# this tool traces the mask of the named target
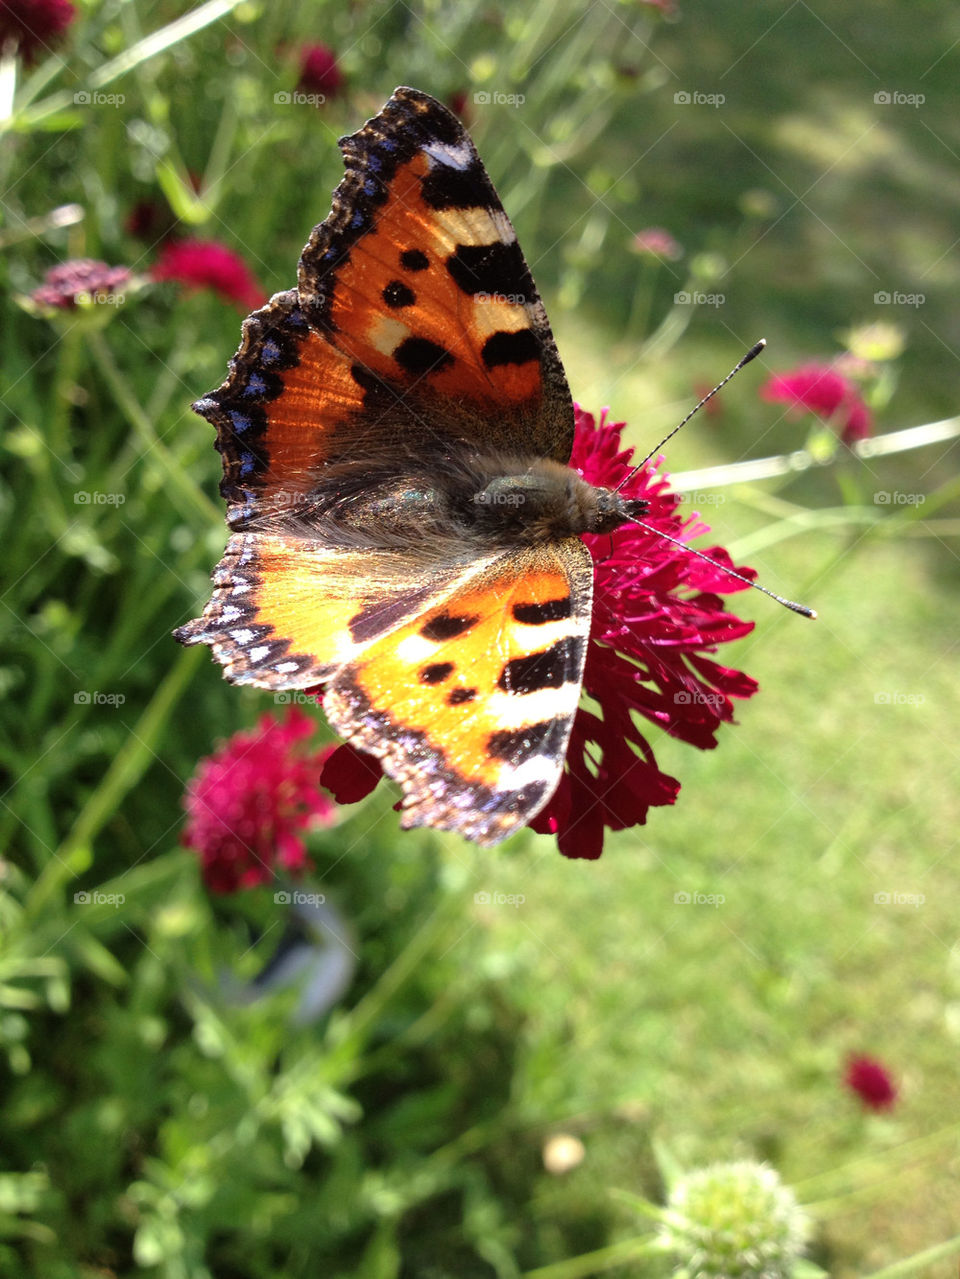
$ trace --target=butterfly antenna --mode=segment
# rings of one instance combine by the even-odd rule
[[[641,520],[631,517],[630,521],[649,532],[676,545],[689,554],[698,558],[748,586],[756,589],[792,611],[810,619],[816,619],[817,615],[816,611],[804,605],[787,599],[721,563],[677,538]]]
[[[684,427],[688,421],[705,405],[746,365],[759,355],[766,345],[766,339],[761,339],[746,353],[732,370],[706,395],[694,407],[647,455],[642,461],[631,469],[614,491],[618,491],[660,451],[665,444]]]

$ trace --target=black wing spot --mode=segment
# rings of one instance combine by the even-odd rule
[[[452,690],[447,698],[447,703],[452,706],[459,705],[472,701],[476,698],[477,692],[477,688],[467,688],[459,687]]]
[[[429,266],[429,261],[425,253],[418,249],[409,249],[400,252],[400,262],[404,269],[414,272],[426,270]]]
[[[487,742],[488,752],[495,758],[507,761],[520,761],[532,755],[550,755],[558,752],[563,742],[569,718],[564,716],[554,718],[513,730],[503,730],[492,733]]]
[[[420,632],[421,636],[433,642],[445,642],[462,634],[473,627],[479,619],[477,616],[453,615],[446,613],[441,613],[423,626]]]
[[[452,674],[455,668],[453,663],[446,662],[431,664],[423,668],[417,673],[421,683],[433,684],[442,683]]]
[[[572,615],[572,602],[568,595],[564,598],[536,603],[520,603],[514,605],[512,611],[514,619],[523,624],[530,625],[540,625],[568,618]]]
[[[427,339],[419,337],[409,337],[399,344],[393,353],[393,359],[407,372],[417,377],[440,372],[455,361],[451,353],[441,346]]]
[[[412,305],[416,302],[416,295],[407,285],[400,281],[394,279],[382,291],[383,300],[390,308],[399,308]]]
[[[525,328],[513,332],[499,331],[487,339],[480,354],[487,369],[508,364],[520,364],[539,359],[541,351],[540,343],[530,328]]]
[[[499,202],[496,192],[478,159],[462,171],[447,165],[439,165],[431,170],[421,181],[423,200],[432,208],[439,209],[498,208]]]
[[[510,693],[523,695],[547,688],[557,688],[575,678],[581,667],[582,648],[583,642],[579,637],[566,637],[547,649],[509,661],[504,665],[498,684],[499,689]]]
[[[536,296],[534,286],[518,243],[498,241],[488,245],[459,245],[455,253],[446,262],[447,269],[460,289],[470,295],[481,293],[509,296],[518,294],[532,298]]]

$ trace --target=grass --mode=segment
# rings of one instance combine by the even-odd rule
[[[103,66],[184,13],[168,4],[91,7],[5,154],[5,412],[3,686],[5,702],[0,1044],[7,1054],[4,1158],[0,1161],[0,1245],[9,1273],[228,1274],[513,1275],[630,1237],[639,1227],[610,1189],[660,1195],[664,1149],[686,1166],[748,1155],[769,1159],[818,1214],[817,1260],[840,1279],[920,1256],[915,1274],[947,1273],[921,1255],[955,1233],[956,872],[955,499],[933,511],[932,495],[955,479],[954,451],[942,445],[866,464],[847,458],[778,486],[721,489],[705,514],[716,536],[773,587],[818,608],[816,624],[792,617],[755,593],[736,604],[758,627],[723,658],[759,678],[762,690],[707,754],[651,734],[661,766],[684,784],[676,806],[609,840],[599,864],[562,861],[548,838],[525,836],[492,855],[429,833],[402,835],[382,793],[314,842],[319,880],[357,931],[358,976],[342,1006],[318,1028],[289,1032],[283,995],[243,1011],[227,1006],[216,983],[224,968],[251,979],[272,955],[278,919],[268,893],[211,903],[179,838],[183,785],[214,742],[275,707],[269,695],[227,688],[204,654],[179,652],[167,636],[204,598],[224,538],[209,431],[186,406],[220,379],[240,318],[215,297],[149,288],[99,332],[52,328],[15,307],[53,261],[89,254],[144,270],[157,251],[124,233],[124,215],[139,197],[165,198],[194,230],[240,247],[267,290],[289,286],[299,248],[341,174],[334,143],[404,81],[440,94],[476,88],[525,94],[521,106],[472,107],[474,134],[541,285],[575,395],[589,409],[609,404],[645,453],[759,335],[771,348],[669,447],[674,472],[800,447],[803,430],[755,395],[765,372],[838,352],[841,332],[868,320],[895,319],[908,343],[878,427],[891,430],[951,414],[956,404],[955,180],[950,17],[939,7],[788,5],[724,10],[691,0],[677,23],[657,25],[646,8],[541,4],[524,16],[465,6],[241,7],[107,82]],[[340,51],[350,90],[320,112],[276,108],[272,95],[293,83],[297,45],[320,34]],[[866,1117],[839,1083],[847,1053],[877,1054],[896,1073],[902,1096],[890,1116]],[[681,262],[653,269],[627,252],[633,231],[660,223],[687,248]],[[539,1145],[558,1130],[582,1136],[587,1159],[563,1179],[541,1173]],[[73,229],[21,235],[23,220],[72,201],[86,212]],[[127,98],[120,108],[74,108],[72,91],[100,79]],[[846,517],[787,538],[784,512],[845,508]],[[931,521],[874,502],[877,490],[929,495]],[[83,911],[72,893],[92,886],[125,893],[125,908]],[[691,283],[725,302],[696,309],[671,303]],[[927,96],[920,108],[873,103],[882,87]],[[678,88],[726,95],[718,108],[673,103]],[[882,289],[925,295],[917,308],[875,305]],[[516,907],[474,901],[482,891],[524,897]],[[122,494],[123,502],[77,504],[79,492]],[[124,697],[121,705],[75,699],[80,691]],[[723,896],[716,904],[677,902],[677,893]],[[199,203],[186,174],[206,175]]]

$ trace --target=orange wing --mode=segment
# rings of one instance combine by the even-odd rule
[[[380,395],[379,413],[391,418],[408,412],[408,433],[452,435],[496,450],[569,460],[573,435],[572,403],[547,318],[514,232],[468,134],[449,110],[421,91],[399,87],[379,113],[355,134],[341,140],[347,172],[334,196],[332,215],[315,229],[300,259],[299,294],[308,321],[359,366]]]
[[[530,821],[549,799],[559,780],[580,692],[592,606],[592,558],[582,541],[574,537],[548,546],[512,551],[456,585],[447,597],[368,646],[358,658],[334,675],[323,702],[329,721],[344,738],[381,759],[385,772],[403,788],[403,825],[455,830],[479,844],[494,845]]]
[[[440,606],[462,580],[482,571],[493,558],[475,563],[465,570],[462,565],[424,575],[420,561],[394,553],[334,548],[319,541],[272,532],[234,533],[213,576],[215,590],[202,615],[173,632],[183,644],[208,643],[230,682],[277,690],[307,688],[324,682],[376,640],[433,607]]]

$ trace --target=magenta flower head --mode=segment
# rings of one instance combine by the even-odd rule
[[[748,634],[754,625],[725,612],[721,597],[747,586],[657,535],[656,529],[687,543],[708,529],[693,516],[684,520],[677,512],[681,498],[651,463],[623,484],[622,496],[648,502],[647,529],[627,523],[610,535],[583,537],[594,558],[593,622],[582,687],[598,709],[579,708],[574,722],[563,777],[552,798],[531,825],[538,832],[556,834],[561,852],[570,858],[599,858],[605,830],[621,830],[645,822],[649,808],[674,803],[681,784],[659,769],[651,746],[638,726],[636,716],[701,749],[713,748],[720,725],[733,720],[733,699],[750,697],[758,690],[754,679],[707,657],[720,645]],[[615,488],[630,474],[632,450],[621,447],[622,422],[610,423],[604,410],[599,421],[576,405],[576,431],[571,464],[591,484]],[[322,779],[340,802],[354,802],[372,791],[381,774],[377,762],[346,745],[333,752]],[[727,551],[714,546],[708,553],[722,565],[733,566]],[[740,574],[752,578],[752,569],[738,568]]]
[[[657,227],[650,227],[636,233],[630,243],[631,250],[640,255],[652,256],[669,260],[678,260],[683,254],[683,248],[669,232],[663,228]]]
[[[85,304],[122,301],[125,289],[132,279],[131,272],[125,267],[112,267],[103,262],[89,259],[72,259],[48,270],[41,285],[30,294],[30,300],[43,310],[75,310],[80,305]]]
[[[151,271],[152,278],[157,281],[171,280],[191,290],[209,289],[246,311],[258,308],[265,300],[265,296],[243,259],[223,244],[213,240],[185,239],[166,244]]]
[[[878,1060],[864,1055],[855,1055],[848,1059],[844,1077],[845,1085],[857,1095],[866,1108],[877,1111],[882,1111],[891,1109],[897,1098],[897,1089],[887,1069]]]
[[[74,6],[69,0],[0,0],[0,53],[12,52],[20,55],[26,65],[31,65],[40,57],[51,51],[51,47],[64,33],[76,16]]]
[[[310,750],[306,741],[317,728],[314,719],[292,706],[282,722],[265,714],[253,730],[237,733],[200,763],[187,788],[184,803],[188,816],[182,843],[199,853],[205,885],[215,893],[229,893],[268,882],[279,872],[296,875],[309,867],[302,832],[314,826],[331,824],[337,815],[333,804],[320,787],[320,776],[331,749]]]
[[[330,47],[321,43],[302,48],[300,56],[300,75],[297,85],[297,90],[307,94],[320,95],[324,100],[334,97],[343,89],[344,77],[338,65],[336,55]]]
[[[856,385],[830,364],[810,363],[791,371],[775,375],[768,380],[760,390],[761,397],[768,402],[786,403],[795,416],[805,412],[816,415],[838,432],[843,443],[850,445],[856,441],[870,436],[872,432],[872,416]]]

